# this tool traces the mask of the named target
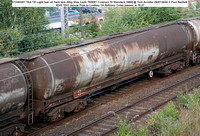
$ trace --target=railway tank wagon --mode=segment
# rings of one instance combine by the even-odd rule
[[[87,104],[88,100],[87,96],[105,88],[114,89],[117,84],[145,73],[152,77],[154,72],[161,74],[168,75],[173,71],[178,71],[189,65],[190,63],[195,64],[200,63],[200,22],[199,17],[195,18],[183,20],[175,22],[170,22],[120,33],[116,35],[106,36],[81,42],[76,45],[69,46],[64,45],[23,54],[17,58],[0,61],[0,135],[14,134],[17,135],[23,131],[25,124],[33,124],[33,116],[43,116],[50,121],[56,121],[63,118],[65,112],[76,112],[84,108]],[[20,121],[25,121],[25,123]]]
[[[154,70],[155,71],[169,75],[174,70],[181,70],[186,65],[184,52],[187,52],[188,62],[191,57],[191,53],[194,49],[194,45],[193,41],[195,40],[197,46],[200,38],[194,36],[199,32],[199,20],[189,21],[190,26],[185,24],[173,23],[158,27],[158,26],[150,30],[133,33],[123,34],[112,38],[99,41],[74,48],[64,49],[60,51],[48,53],[29,61],[25,64],[30,71],[33,80],[34,96],[34,106],[38,108],[35,109],[35,115],[44,114],[52,121],[56,121],[63,117],[64,112],[78,111],[79,110],[87,105],[87,99],[82,99],[81,97],[92,93],[101,89],[123,81],[147,72],[152,76]]]
[[[8,134],[16,134],[20,131],[20,132],[24,131],[25,124],[20,124],[19,120],[25,119],[27,116],[27,110],[24,109],[24,105],[26,104],[28,98],[27,97],[29,92],[30,86],[28,86],[29,82],[31,85],[30,75],[28,74],[27,76],[22,73],[26,72],[21,68],[25,66],[17,59],[1,59],[0,63],[0,78],[1,82],[0,83],[0,136],[4,136]],[[29,76],[29,81],[28,79]],[[33,120],[33,115],[32,118]]]

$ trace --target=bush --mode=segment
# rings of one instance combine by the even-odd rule
[[[116,8],[109,8],[109,9],[105,14],[105,21],[101,22],[101,27],[99,35],[106,35],[115,33],[125,31],[132,29],[132,27],[128,24],[127,23],[124,19],[123,16],[125,16],[125,14],[121,15],[121,11]],[[126,20],[127,19],[132,17],[131,16],[127,16]],[[130,14],[132,13],[130,12],[129,12]],[[128,14],[127,11],[126,13]]]
[[[182,91],[177,97],[177,100],[178,104],[183,108],[192,109],[196,108],[197,110],[199,106],[200,95],[200,91],[198,89],[194,89],[193,92],[194,93],[188,93],[188,90],[185,95]]]
[[[128,114],[130,113],[127,113],[124,120],[123,120],[116,114],[115,114],[117,117],[119,121],[119,124],[117,126],[118,131],[116,135],[119,136],[129,136],[133,135],[132,126],[131,122],[128,121]]]
[[[117,135],[122,135],[126,136],[131,135],[139,136],[152,135],[173,136],[177,136],[200,135],[200,88],[196,89],[194,89],[193,92],[188,93],[188,90],[185,95],[182,91],[177,99],[177,102],[179,107],[177,109],[173,102],[169,102],[163,109],[163,110],[153,112],[147,116],[147,122],[146,126],[139,126],[137,131],[133,132],[132,129],[131,122],[133,122],[135,118],[130,122],[126,121],[127,119],[127,114],[125,120],[122,120],[118,117],[119,118],[118,131]],[[135,124],[133,123],[132,123],[133,126]]]
[[[154,112],[148,116],[147,126],[150,131],[150,133],[155,134],[160,134],[163,129],[168,129],[168,126],[173,126],[171,125],[176,124],[179,117],[179,113],[178,109],[176,109],[174,104],[172,103],[174,102],[171,102],[165,107],[164,108],[161,112]]]
[[[115,33],[125,31],[132,29],[139,28],[145,26],[147,26],[160,23],[179,19],[180,17],[181,19],[183,15],[182,14],[178,14],[182,12],[181,8],[165,8],[167,7],[161,8],[148,8],[140,7],[138,8],[126,8],[119,10],[116,8],[109,8],[109,9],[105,14],[105,21],[101,23],[101,26],[100,35],[103,35]],[[174,14],[173,16],[170,14]]]
[[[88,39],[93,38],[98,36],[99,28],[99,26],[97,22],[96,23],[95,15],[94,17],[91,13],[92,18],[89,24],[88,25],[88,20],[84,19],[84,24],[86,24],[84,27],[85,38]]]
[[[21,41],[24,37],[24,36],[21,31],[16,28],[13,30],[8,29],[8,30],[4,32],[0,32],[0,56],[11,57],[9,56],[14,56],[20,53],[19,48],[20,48],[19,45]]]

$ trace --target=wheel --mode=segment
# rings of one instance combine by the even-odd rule
[[[153,76],[153,71],[149,71],[149,77],[152,78]]]

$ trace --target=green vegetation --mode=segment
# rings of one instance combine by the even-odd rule
[[[168,103],[168,105],[162,110],[158,112],[158,111],[153,112],[149,115],[147,117],[147,121],[146,126],[144,126],[140,125],[137,130],[138,131],[132,131],[132,129],[135,125],[134,122],[129,122],[121,120],[119,122],[117,136],[119,132],[121,136],[145,136],[149,135],[160,136],[160,135],[165,136],[189,136],[187,135],[193,136],[200,135],[200,88],[196,89],[194,89],[192,93],[188,93],[188,92],[185,94],[181,93],[177,98],[178,107],[175,106],[173,102]]]
[[[46,8],[13,8],[11,4],[13,0],[1,0],[0,5],[0,57],[9,57],[14,56],[21,53],[39,49],[53,46],[61,44],[80,40],[81,39],[75,36],[70,37],[70,40],[62,37],[59,31],[50,30],[46,27],[49,22],[45,17],[45,14]],[[67,32],[73,33],[75,32],[71,29]]]
[[[48,32],[47,34],[47,31],[44,26],[49,23],[48,22],[45,18],[44,13],[45,15],[45,8],[13,8],[11,4],[13,0],[7,0],[5,1],[1,0],[0,5],[0,47],[1,55],[4,56],[12,56],[17,54],[21,52],[28,51],[32,48],[37,50],[39,45],[50,41],[50,39],[45,38],[50,36]]]
[[[119,121],[119,124],[117,125],[118,131],[116,135],[119,136],[128,135],[132,135],[133,133],[131,129],[132,128],[132,124],[127,121],[128,117],[128,115],[131,113],[127,113],[124,120],[123,120],[116,114],[115,114],[117,117]]]
[[[0,0],[0,57],[11,57],[21,53],[39,49],[58,45],[81,40],[80,39],[80,26],[78,25],[75,26],[66,30],[67,38],[62,38],[60,31],[51,30],[47,29],[46,25],[50,23],[48,21],[45,17],[45,11],[48,10],[52,12],[55,9],[47,8],[13,8],[11,4],[13,0]],[[85,36],[86,39],[92,38],[104,35],[120,32],[132,29],[168,21],[176,20],[180,18],[183,18],[200,15],[198,10],[186,10],[184,11],[180,8],[145,8],[122,8],[121,10],[118,8],[110,8],[104,13],[105,17],[105,21],[104,21],[99,24],[97,24],[94,16],[90,24],[84,26]],[[199,1],[196,6],[196,9],[199,9],[200,5]]]
[[[181,12],[181,8],[125,8],[124,11],[121,11],[115,8],[111,8],[105,15],[106,16],[106,20],[109,20],[102,23],[102,27],[100,35],[102,35],[114,33],[128,30],[150,25],[155,24],[162,22],[170,21],[175,20],[181,18],[181,16],[177,14],[178,15],[171,15],[169,14],[176,13],[174,14],[179,13]]]
[[[151,8],[143,7],[139,8],[126,8],[123,10],[119,10],[115,8],[111,8],[105,13],[106,21],[105,20],[102,24],[101,22],[101,28],[100,35],[104,35],[114,33],[120,32],[128,30],[142,27],[160,23],[162,22],[166,22],[188,17],[197,16],[199,15],[199,10],[194,10],[190,9],[183,11],[183,9],[181,8],[171,8],[161,7]],[[200,2],[198,2],[196,6],[196,9],[199,9],[200,7]]]

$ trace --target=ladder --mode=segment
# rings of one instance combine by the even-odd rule
[[[33,124],[34,113],[33,110],[33,92],[32,81],[30,73],[27,68],[23,63],[21,60],[18,60],[14,62],[20,69],[23,73],[24,76],[27,84],[27,108],[28,106],[27,110],[28,124],[29,125]]]

